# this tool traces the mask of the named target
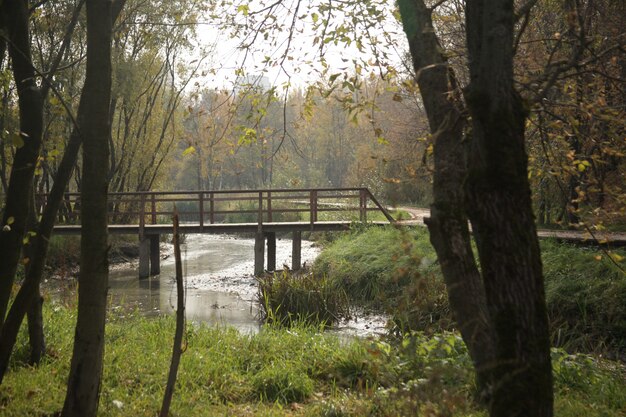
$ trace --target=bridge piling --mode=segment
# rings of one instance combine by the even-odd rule
[[[149,235],[150,245],[150,276],[160,275],[160,234]]]
[[[266,233],[267,243],[267,271],[276,271],[276,233],[272,232]]]
[[[264,272],[264,254],[265,238],[263,232],[257,232],[255,238],[255,255],[254,272],[255,276],[261,276]]]
[[[301,235],[301,231],[294,231],[292,238],[292,270],[295,271],[301,269],[301,242],[302,238]]]
[[[150,243],[150,238],[144,235],[140,235],[139,240],[139,271],[138,271],[140,280],[141,279],[150,277]]]

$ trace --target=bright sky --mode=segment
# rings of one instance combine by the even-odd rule
[[[199,81],[204,88],[232,88],[234,82],[237,78],[236,69],[243,65],[246,75],[256,77],[265,75],[271,84],[279,87],[289,81],[293,86],[302,87],[319,79],[322,68],[319,57],[320,43],[314,44],[314,39],[320,35],[313,31],[313,11],[303,10],[305,2],[307,6],[311,3],[303,1],[296,26],[296,30],[289,46],[289,58],[281,59],[289,41],[287,33],[269,34],[267,39],[257,35],[252,48],[245,50],[239,48],[244,36],[232,38],[229,33],[220,30],[213,25],[203,24],[198,26],[200,45],[215,45],[215,50],[205,60],[206,65],[214,70]],[[354,72],[355,65],[353,61],[374,63],[376,58],[367,44],[363,44],[363,53],[357,49],[354,42],[349,46],[329,42],[324,45],[324,56],[329,67],[328,75],[344,71]],[[399,54],[406,49],[406,40],[399,25],[390,18],[384,22],[386,32],[392,32],[391,37],[398,46],[385,48],[390,60],[396,66],[399,62]],[[370,37],[376,37],[384,42],[383,27],[375,27],[370,30]],[[246,2],[251,14],[260,8],[258,0]],[[269,58],[282,61],[281,65],[268,66],[265,62]],[[340,25],[342,17],[335,13],[333,22]],[[284,19],[291,21],[290,15],[283,15]],[[369,70],[379,70],[372,65]],[[364,69],[363,74],[367,73],[368,69]]]

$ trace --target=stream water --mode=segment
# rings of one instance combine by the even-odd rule
[[[188,320],[216,325],[232,326],[243,332],[256,332],[261,327],[257,299],[258,285],[252,273],[254,268],[254,239],[243,238],[226,235],[196,235],[187,235],[185,243],[181,247],[184,275],[186,279],[186,314]],[[109,297],[113,309],[135,309],[147,315],[174,314],[176,301],[174,259],[171,245],[162,244],[161,275],[139,281],[136,262],[118,265],[111,269]],[[384,332],[385,319],[378,316],[355,315],[358,317],[342,323],[332,330],[343,334],[363,336]],[[276,246],[277,266],[291,265],[291,239],[278,237]],[[302,263],[310,265],[320,251],[310,241],[302,241]],[[73,296],[74,292],[66,290],[60,297]],[[57,287],[56,291],[64,292]]]

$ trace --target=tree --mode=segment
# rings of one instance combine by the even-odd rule
[[[86,77],[81,98],[84,102],[85,110],[79,122],[80,133],[83,138],[83,159],[81,200],[83,213],[89,214],[81,216],[81,249],[78,300],[78,313],[73,352],[66,397],[62,413],[63,417],[76,416],[95,416],[98,406],[104,351],[104,338],[108,282],[107,192],[108,186],[107,169],[109,162],[109,142],[111,130],[110,117],[111,80],[112,4],[109,0],[87,0],[87,62]]]
[[[465,14],[470,82],[465,91],[465,101],[471,118],[467,149],[463,149],[464,116],[460,107],[456,81],[441,54],[430,16],[433,11],[421,0],[400,0],[399,4],[403,26],[408,38],[416,74],[434,138],[435,168],[434,200],[429,228],[433,244],[440,258],[450,297],[450,302],[473,360],[492,416],[552,416],[553,401],[548,326],[539,247],[533,217],[527,171],[527,157],[524,147],[524,130],[527,112],[513,82],[515,8],[512,0],[467,0]],[[464,213],[469,217],[476,241],[481,267],[479,272],[472,256]],[[465,294],[459,294],[459,288],[469,289]],[[463,162],[464,156],[468,162],[466,171]],[[469,308],[474,314],[467,316]]]
[[[40,319],[41,315],[41,302],[33,302],[38,298],[42,298],[39,294],[39,286],[46,257],[48,244],[54,223],[55,217],[77,156],[80,140],[79,135],[73,135],[73,140],[71,140],[65,153],[61,164],[64,168],[59,170],[53,189],[53,193],[47,204],[39,225],[30,225],[37,230],[36,236],[29,236],[29,244],[25,249],[27,259],[26,278],[12,304],[5,322],[1,329],[0,336],[0,383],[2,382],[15,341],[24,316],[29,311],[29,331],[31,338],[31,363],[38,363],[45,350],[43,335],[43,325]],[[63,46],[52,66],[54,68],[59,65],[60,59],[68,45],[78,19],[83,4],[81,1],[74,10],[69,24],[64,35]],[[30,216],[35,217],[35,208],[32,203],[29,208]],[[37,223],[35,219],[32,223]]]
[[[3,323],[20,255],[27,218],[29,201],[37,159],[39,155],[43,125],[43,97],[42,90],[37,84],[35,69],[32,62],[28,22],[29,16],[27,1],[2,2],[0,11],[2,20],[2,26],[7,29],[7,44],[12,63],[14,77],[18,95],[20,120],[19,132],[16,132],[16,141],[19,146],[14,155],[2,218],[0,236],[0,297],[0,328]]]

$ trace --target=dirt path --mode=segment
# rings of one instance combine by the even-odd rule
[[[554,238],[566,241],[580,243],[594,243],[603,245],[608,244],[615,246],[626,246],[626,233],[597,231],[591,233],[584,230],[558,230],[540,229],[536,232],[539,238]],[[430,209],[426,208],[402,207],[397,207],[396,209],[404,211],[408,213],[411,218],[399,220],[401,224],[412,226],[418,225],[424,227],[424,218],[430,216]]]

